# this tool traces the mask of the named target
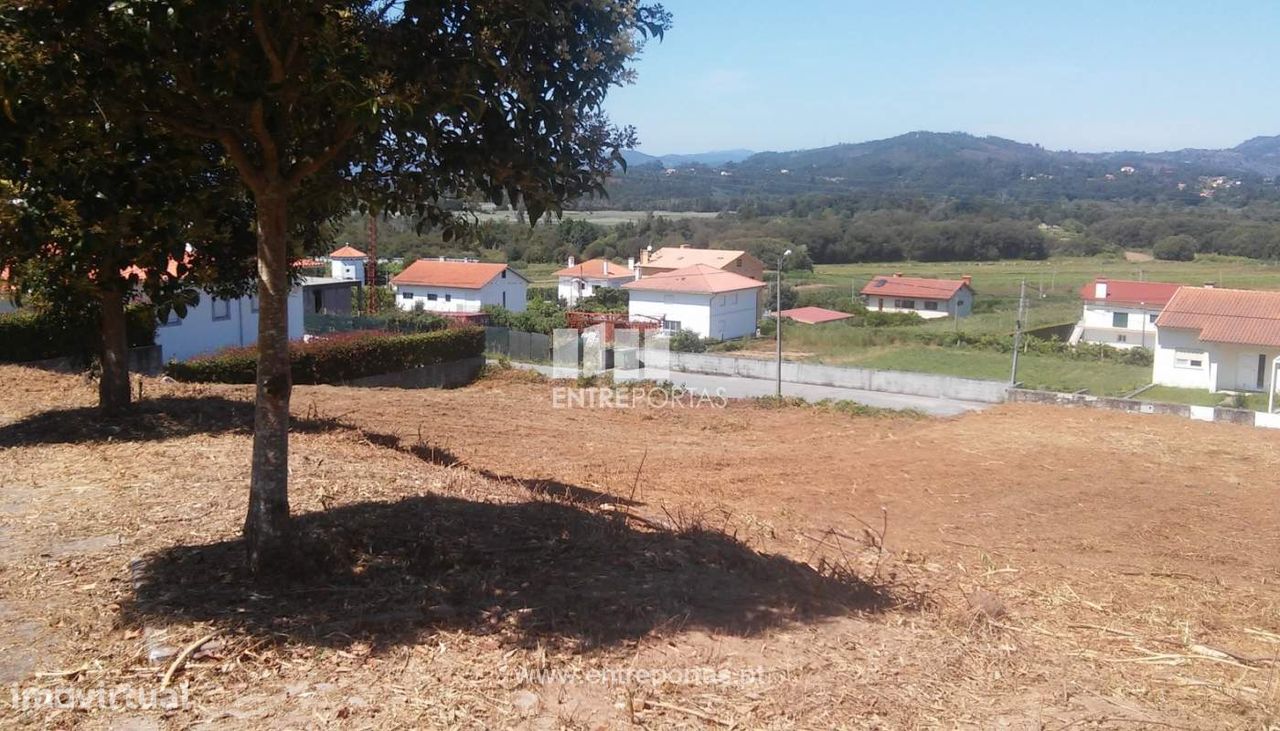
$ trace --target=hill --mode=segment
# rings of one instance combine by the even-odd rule
[[[1277,198],[1280,194],[1272,178],[1280,175],[1280,137],[1259,137],[1225,150],[1191,149],[1152,153],[1123,151],[1096,153],[1050,150],[1038,145],[996,137],[980,137],[964,133],[913,132],[887,139],[784,152],[761,152],[737,162],[703,163],[706,167],[667,173],[654,166],[633,170],[613,181],[614,202],[629,205],[648,198],[669,202],[699,198],[703,204],[738,197],[857,191],[915,195],[990,196],[1026,200],[1084,199],[1198,203],[1207,199]]]
[[[623,154],[629,166],[637,166],[661,162],[665,166],[694,165],[706,165],[713,166],[742,161],[754,155],[754,151],[743,149],[731,149],[696,153],[680,154],[651,155],[634,150],[626,150]]]

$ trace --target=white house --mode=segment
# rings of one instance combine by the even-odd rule
[[[335,279],[352,280],[359,282],[365,282],[365,264],[368,257],[365,253],[346,245],[329,254],[331,269],[331,278]]]
[[[698,264],[728,271],[757,280],[763,279],[764,264],[756,257],[742,250],[692,248],[686,245],[671,247],[662,247],[656,251],[642,250],[638,266],[643,277],[685,268]]]
[[[860,292],[866,306],[870,311],[895,312],[914,312],[924,318],[929,319],[949,316],[964,317],[971,314],[974,296],[970,276],[965,276],[960,280],[905,277],[898,272],[890,276],[874,276]]]
[[[1222,289],[1211,287],[1180,287],[1156,320],[1156,345],[1154,355],[1153,382],[1160,385],[1216,391],[1265,391],[1273,386],[1274,363],[1280,355],[1280,291],[1261,291]]]
[[[558,280],[557,295],[572,308],[581,298],[591,297],[598,288],[619,288],[636,278],[635,264],[634,260],[629,261],[626,267],[602,258],[591,259],[576,265],[574,257],[569,257],[568,266],[554,273]]]
[[[167,360],[185,360],[227,348],[255,345],[258,332],[258,305],[256,296],[247,296],[236,299],[221,299],[201,290],[198,302],[187,310],[185,317],[180,318],[171,310],[167,320],[158,323],[155,341],[162,349],[162,359]],[[304,333],[302,289],[295,287],[288,297],[288,335],[290,340],[302,339]]]
[[[764,282],[704,264],[696,264],[685,268],[654,274],[625,284],[623,288],[629,291],[629,320],[658,320],[664,332],[692,331],[700,336],[723,340],[751,336],[756,332]]]
[[[514,312],[523,312],[526,308],[528,280],[506,264],[439,260],[418,260],[390,280],[398,306],[405,310],[421,309],[441,313],[479,313],[484,305],[497,305]]]
[[[1082,287],[1083,313],[1070,338],[1071,345],[1081,342],[1106,344],[1117,348],[1154,347],[1156,339],[1155,323],[1158,316],[1181,285],[1168,283],[1125,280],[1115,280],[1099,277]]]

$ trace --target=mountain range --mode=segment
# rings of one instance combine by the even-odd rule
[[[629,165],[640,165],[651,164],[660,162],[667,166],[698,164],[713,166],[745,160],[755,154],[753,151],[744,149],[730,149],[696,153],[684,154],[651,155],[634,150],[625,150],[623,155]]]

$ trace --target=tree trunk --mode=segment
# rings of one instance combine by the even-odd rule
[[[290,547],[288,495],[287,491],[289,410],[291,387],[287,311],[289,288],[287,253],[287,199],[283,193],[267,191],[257,197],[258,257],[258,353],[254,435],[249,506],[244,528],[250,570],[257,576],[284,568]]]
[[[99,356],[101,371],[99,385],[99,410],[105,417],[118,415],[129,408],[131,397],[128,367],[128,348],[124,299],[120,292],[102,291],[100,295],[100,341]]]

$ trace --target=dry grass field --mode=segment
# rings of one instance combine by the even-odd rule
[[[113,424],[95,418],[93,386],[79,377],[1,367],[0,433],[0,724],[38,728],[1014,728],[1018,729],[1273,728],[1280,722],[1280,510],[1280,434],[1241,426],[1016,404],[951,419],[856,416],[824,408],[732,402],[725,408],[554,409],[548,383],[507,371],[455,391],[299,387],[295,390],[290,499],[307,558],[270,583],[253,584],[240,571],[238,535],[246,501],[251,410],[245,388],[184,386],[146,379],[137,415]],[[166,678],[187,694],[187,707],[164,711],[70,710],[14,705],[13,688],[159,687]]]

